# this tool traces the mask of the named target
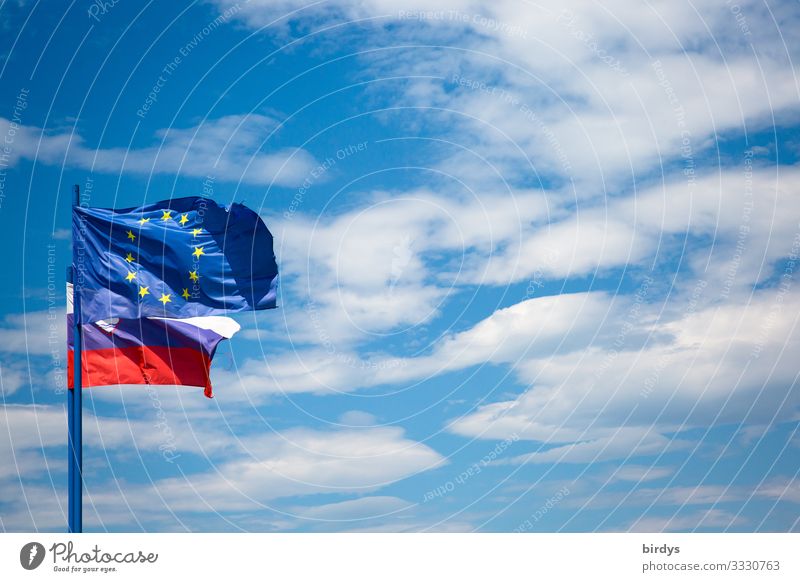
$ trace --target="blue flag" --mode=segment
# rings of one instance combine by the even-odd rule
[[[239,203],[226,208],[205,197],[186,197],[129,209],[110,209],[75,207],[73,213],[73,242],[76,248],[75,267],[81,302],[81,322],[86,323],[113,318],[137,319],[143,317],[183,318],[222,314],[233,311],[275,308],[278,271],[273,249],[273,237],[257,213]]]

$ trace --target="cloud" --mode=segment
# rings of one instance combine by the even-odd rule
[[[517,456],[511,459],[511,463],[570,463],[591,464],[613,459],[623,458],[628,459],[640,456],[652,456],[687,448],[690,443],[681,440],[669,439],[661,435],[637,428],[619,428],[609,436],[569,445],[555,447],[546,451]]]
[[[499,309],[469,329],[446,338],[435,349],[431,359],[440,362],[445,369],[458,369],[487,362],[498,363],[514,363],[529,353],[550,354],[558,352],[569,352],[586,347],[599,323],[619,315],[618,300],[603,292],[554,295],[528,299],[507,308]]]
[[[792,420],[799,401],[785,388],[794,382],[794,366],[787,354],[800,347],[795,318],[782,318],[779,313],[794,313],[800,306],[799,295],[772,288],[754,293],[747,304],[712,304],[697,310],[687,298],[674,297],[673,312],[661,313],[657,327],[652,323],[660,305],[642,304],[635,318],[619,317],[581,321],[583,325],[596,326],[598,339],[582,350],[560,353],[533,353],[513,364],[521,383],[533,386],[515,399],[492,403],[452,422],[451,429],[460,435],[502,439],[511,434],[548,443],[573,442],[568,454],[606,450],[604,440],[618,434],[630,434],[636,442],[636,426],[665,434],[693,427],[745,422],[752,423]],[[618,455],[637,454],[637,446],[615,450]],[[652,334],[643,346],[635,336],[644,330]],[[636,303],[629,297],[617,296],[614,301]],[[679,306],[685,300],[687,307],[683,313]],[[545,458],[560,454],[549,450]]]
[[[676,515],[661,517],[656,516],[639,518],[630,525],[625,531],[646,533],[677,532],[692,532],[700,530],[708,530],[719,531],[747,524],[747,519],[742,516],[721,509],[710,509],[690,513],[685,515]]]
[[[467,251],[488,255],[493,245],[503,245],[519,236],[524,225],[532,221],[542,222],[547,216],[547,202],[541,192],[524,191],[510,197],[487,192],[482,198],[452,196],[423,189],[398,193],[372,192],[363,203],[351,211],[315,219],[299,212],[277,220],[271,220],[278,244],[277,252],[284,274],[284,286],[289,285],[305,307],[288,312],[289,330],[293,341],[319,343],[326,339],[341,347],[355,340],[368,339],[435,319],[452,288],[480,285],[481,275],[463,277],[458,271]],[[445,255],[450,262],[443,267],[440,260]]]
[[[51,311],[46,310],[12,314],[5,315],[0,323],[0,352],[15,354],[39,356],[58,354],[63,358],[63,354],[66,350],[66,321],[64,308]]]
[[[340,522],[347,521],[367,520],[384,517],[400,512],[414,506],[407,501],[396,497],[382,496],[373,496],[358,499],[309,507],[298,507],[291,510],[292,513],[303,519]]]
[[[614,470],[611,479],[618,481],[629,481],[642,482],[661,479],[668,477],[673,474],[673,469],[668,467],[648,466],[643,466],[627,464]]]
[[[549,191],[530,191],[509,195],[490,191],[471,199],[419,190],[390,197],[375,193],[353,210],[314,221],[300,214],[275,222],[286,297],[281,322],[272,322],[263,333],[287,339],[302,351],[308,345],[324,348],[327,367],[337,367],[333,357],[350,360],[355,346],[436,322],[455,296],[478,288],[528,282],[528,291],[535,294],[544,282],[613,273],[612,269],[668,265],[681,255],[712,292],[732,300],[768,278],[776,261],[791,254],[798,238],[794,219],[798,202],[793,194],[800,186],[800,168],[784,165],[778,172],[758,166],[751,157],[744,157],[740,169],[727,169],[694,176],[690,188],[684,179],[675,179],[610,199],[586,200],[570,210],[565,200]],[[307,354],[316,360],[320,355],[313,349]],[[314,374],[315,364],[306,367]]]
[[[355,410],[351,410],[342,414],[339,418],[338,422],[346,426],[374,426],[379,420],[373,415],[364,411]]]
[[[127,474],[126,462],[147,467],[151,482],[119,480],[113,484],[93,481],[87,487],[86,502],[91,521],[103,527],[117,524],[144,523],[177,524],[188,514],[268,509],[270,503],[277,499],[315,494],[368,493],[414,475],[440,466],[447,461],[430,447],[406,438],[402,429],[390,427],[330,430],[292,429],[277,433],[249,432],[211,418],[182,414],[165,399],[162,416],[144,409],[127,411],[118,417],[99,417],[84,411],[84,441],[87,451],[100,451],[117,475]],[[66,468],[63,458],[66,435],[66,414],[62,407],[39,405],[5,405],[1,411],[8,436],[0,439],[0,457],[4,460],[0,486],[13,488],[12,481],[25,481],[25,491],[32,496],[39,484],[30,480],[63,473]],[[372,500],[351,501],[321,509],[306,508],[307,519],[345,519],[350,512],[355,520],[397,511],[395,498],[378,496]],[[190,454],[211,464],[206,470],[181,471],[181,477],[155,479],[160,472],[141,453],[162,451],[165,440],[164,425],[170,426],[169,445],[175,458]],[[30,529],[30,522],[45,528],[57,525],[61,519],[55,499],[53,511],[40,509],[49,506],[43,498],[42,505],[32,505],[29,511],[20,513],[10,506],[1,510],[5,528]],[[85,465],[87,474],[100,478],[97,470]],[[42,496],[53,498],[55,492],[42,488]],[[239,418],[235,415],[225,420],[236,423]],[[251,418],[243,423],[253,425]]]
[[[444,458],[428,447],[405,438],[400,428],[373,428],[355,430],[323,431],[292,429],[279,434],[241,438],[242,448],[233,458],[222,461],[206,472],[187,474],[183,477],[158,480],[149,485],[123,487],[124,500],[134,507],[162,511],[152,506],[154,498],[162,500],[165,509],[176,512],[223,512],[268,509],[268,503],[279,498],[325,493],[367,493],[418,473],[432,469],[444,463]],[[112,506],[119,496],[117,492],[101,492],[92,497],[99,506]]]
[[[731,11],[709,1],[682,3],[579,3],[568,11],[506,1],[448,0],[432,10],[420,0],[338,0],[316,3],[253,1],[236,12],[245,24],[287,34],[354,19],[369,19],[370,23],[337,28],[331,35],[365,32],[361,47],[418,46],[364,52],[359,73],[379,77],[426,76],[388,82],[370,96],[395,108],[382,119],[400,122],[410,135],[441,138],[460,147],[457,154],[443,150],[425,158],[431,169],[445,172],[460,188],[432,179],[426,187],[366,192],[356,205],[318,217],[303,208],[270,222],[279,240],[286,301],[282,317],[249,336],[292,345],[232,370],[214,369],[222,407],[274,394],[348,392],[377,386],[407,384],[470,368],[499,365],[513,374],[500,395],[488,386],[483,404],[448,423],[450,432],[468,438],[522,438],[534,450],[514,457],[513,463],[587,463],[654,456],[688,446],[686,429],[742,422],[767,426],[797,418],[796,372],[798,293],[781,289],[774,266],[794,249],[800,171],[795,166],[768,170],[753,158],[710,160],[723,135],[749,134],[792,117],[797,97],[793,60],[798,38],[797,11],[741,1],[749,35]],[[127,487],[132,505],[148,512],[157,492],[168,508],[190,513],[262,509],[273,500],[320,493],[365,494],[443,462],[439,453],[406,438],[401,430],[380,428],[366,412],[352,411],[340,417],[347,429],[324,431],[300,429],[243,438],[214,429],[208,410],[196,426],[183,427],[180,396],[162,397],[179,451],[225,459],[206,472]],[[88,147],[81,137],[29,127],[18,128],[11,160],[29,159],[104,172],[168,173],[258,184],[299,185],[316,164],[304,149],[264,150],[279,122],[269,116],[226,116],[190,127],[161,129],[151,142],[133,149]],[[542,297],[504,297],[503,307],[452,315],[458,299],[524,282],[594,280],[626,270],[639,283],[641,269],[677,264],[683,269],[676,285],[659,280],[639,298],[625,283],[614,294],[590,291]],[[105,447],[156,451],[164,439],[138,405],[133,420],[93,419]],[[0,350],[45,355],[46,345],[29,346],[27,335],[45,333],[46,319],[6,317]],[[309,518],[338,519],[399,506],[400,498],[371,496],[304,510]],[[637,526],[665,529],[741,525],[737,517],[717,510],[638,522]],[[664,503],[713,503],[724,497],[713,486],[664,492]],[[30,466],[52,437],[46,431],[21,449],[19,458]],[[616,480],[644,481],[669,475],[658,469],[620,470]],[[759,490],[763,498],[793,497],[794,486],[775,481]],[[95,499],[106,516],[121,503],[115,493],[99,491]],[[34,425],[30,410],[12,414]],[[40,407],[35,414],[58,416],[58,411]],[[97,397],[111,401],[117,393],[108,390]]]
[[[401,45],[391,50],[372,51],[361,58],[381,76],[401,77],[402,90],[387,92],[388,102],[433,109],[414,112],[418,125],[442,115],[451,123],[438,123],[438,127],[455,127],[457,142],[470,147],[500,167],[509,168],[508,157],[517,157],[514,175],[523,176],[531,170],[600,189],[618,184],[669,159],[680,159],[688,142],[690,159],[714,142],[708,138],[733,128],[759,129],[793,107],[797,94],[793,74],[796,41],[798,16],[784,6],[765,6],[754,0],[739,3],[745,26],[737,20],[737,15],[710,0],[683,3],[657,2],[633,9],[623,0],[603,4],[574,3],[568,8],[526,5],[523,11],[516,0],[487,3],[470,0],[450,0],[436,5],[414,0],[337,0],[313,4],[290,0],[249,2],[236,15],[249,26],[272,34],[288,31],[290,22],[300,30],[350,22],[327,33],[335,37],[362,32],[361,41],[382,48]],[[220,11],[233,4],[235,0],[217,0]],[[421,80],[406,79],[408,75],[425,76]]]
[[[3,532],[64,531],[67,523],[67,505],[66,492],[64,487],[57,491],[55,487],[28,483],[23,484],[18,480],[0,480],[0,499],[7,500],[15,500],[15,503],[4,503],[0,510],[1,528]]]
[[[419,329],[439,319],[454,296],[472,288],[587,277],[636,266],[663,265],[681,257],[707,286],[707,296],[721,292],[727,301],[745,300],[751,288],[772,275],[772,264],[791,253],[800,176],[796,167],[765,168],[746,154],[731,167],[709,170],[703,166],[701,153],[723,129],[760,129],[771,113],[785,111],[797,96],[784,57],[768,33],[771,15],[752,3],[746,3],[751,24],[758,23],[759,62],[730,30],[730,15],[707,2],[697,6],[702,19],[687,19],[666,3],[632,11],[620,3],[603,8],[583,4],[571,14],[538,8],[521,14],[512,3],[455,2],[447,9],[496,17],[494,22],[519,24],[529,34],[515,36],[483,25],[445,18],[409,19],[399,14],[428,7],[404,2],[332,2],[300,11],[290,18],[313,26],[336,20],[381,14],[408,35],[442,35],[443,29],[470,28],[469,51],[436,50],[397,60],[397,51],[375,51],[368,64],[375,71],[432,74],[444,81],[423,86],[412,83],[387,98],[394,104],[414,106],[415,123],[432,114],[427,130],[444,133],[469,151],[438,160],[438,168],[481,185],[480,196],[466,197],[439,183],[427,189],[370,193],[359,207],[317,220],[298,213],[279,223],[285,284],[305,308],[285,307],[285,331],[272,326],[266,333],[287,336],[296,350],[272,358],[270,364],[249,361],[237,381],[250,393],[339,392],[419,379],[488,362],[512,365],[523,383],[532,381],[543,370],[541,359],[512,360],[534,343],[538,349],[548,341],[585,343],[586,354],[563,359],[559,371],[567,375],[579,363],[577,375],[607,363],[607,344],[585,342],[596,316],[589,312],[572,314],[576,325],[564,335],[545,304],[526,304],[486,319],[471,335],[449,334],[412,360],[375,353],[361,357],[357,345]],[[661,367],[687,365],[685,345],[668,343],[637,353],[644,337],[671,334],[673,329],[642,320],[626,338],[626,352],[616,361],[661,374]],[[240,15],[252,26],[261,26],[300,4],[252,4]],[[588,34],[597,46],[618,52],[627,74],[612,70],[582,38]],[[521,189],[533,173],[553,179],[553,188]],[[537,331],[494,340],[489,327]],[[707,368],[692,370],[693,379],[703,382],[720,353],[704,358]],[[526,48],[534,37],[558,58],[548,59]],[[621,299],[607,304],[609,322],[625,311]],[[555,404],[563,397],[545,385],[537,394],[549,394]],[[490,419],[495,419],[510,403],[494,403]],[[651,398],[636,409],[654,411],[659,398]],[[486,178],[490,168],[502,168],[501,180]],[[515,188],[505,192],[494,183],[507,180]],[[459,112],[451,118],[438,116],[441,108]],[[782,29],[790,16],[778,10]],[[480,342],[498,346],[487,354]],[[652,179],[652,172],[662,173],[661,184]],[[645,186],[630,187],[642,175]]]
[[[17,366],[7,364],[0,367],[0,391],[4,398],[11,395],[28,383],[25,370]]]
[[[293,248],[289,256],[310,257],[321,278],[346,286],[336,297],[319,293],[324,330],[352,338],[358,331],[381,332],[435,317],[447,296],[426,280],[425,256],[446,250],[473,251],[477,256],[463,256],[458,282],[503,285],[536,277],[573,278],[655,260],[654,254],[681,250],[669,244],[669,235],[722,227],[721,252],[732,251],[730,237],[743,221],[743,189],[754,183],[760,221],[753,222],[738,280],[757,276],[759,253],[767,246],[773,259],[782,239],[768,234],[791,229],[797,204],[791,193],[798,182],[796,169],[781,169],[779,178],[763,170],[750,174],[743,159],[732,170],[704,171],[703,153],[727,130],[755,132],[790,110],[797,97],[791,46],[782,41],[784,31],[794,39],[799,17],[783,7],[766,7],[753,0],[739,4],[745,23],[710,0],[692,3],[693,18],[673,3],[661,2],[632,10],[621,0],[603,6],[582,2],[567,9],[527,6],[522,12],[513,0],[488,4],[470,0],[453,0],[431,7],[422,2],[399,0],[335,1],[313,4],[286,0],[278,3],[251,2],[236,15],[254,29],[277,21],[314,28],[355,19],[360,23],[334,29],[331,34],[366,26],[365,39],[379,46],[402,39],[435,40],[438,48],[375,50],[362,58],[374,74],[425,76],[419,81],[403,80],[403,91],[385,91],[390,105],[411,105],[415,124],[425,124],[427,134],[443,136],[464,148],[430,164],[458,176],[477,176],[484,208],[511,208],[507,201],[485,192],[487,177],[497,167],[504,186],[555,181],[560,197],[541,190],[538,201],[524,200],[516,209],[541,208],[543,201],[555,202],[544,226],[523,215],[500,214],[501,220],[469,222],[451,205],[431,197],[437,208],[447,210],[453,221],[424,218],[425,206],[384,205],[383,213],[362,209],[313,229],[320,248]],[[415,241],[411,274],[417,278],[393,310],[377,285],[386,285],[391,253],[380,243],[373,253],[363,242],[381,240],[374,233],[387,232],[387,244],[396,244],[407,234]],[[653,182],[653,172],[665,177],[664,184],[617,199],[619,191]],[[344,244],[343,223],[369,226],[368,236],[349,235],[351,245]],[[342,266],[323,254],[351,257],[353,248],[365,257]],[[492,251],[474,234],[491,233]],[[299,316],[292,327],[311,331]],[[609,58],[623,66],[625,74],[609,65]],[[492,226],[521,227],[516,234]],[[360,280],[361,292],[345,288]],[[412,304],[419,319],[407,315]],[[456,38],[458,50],[445,47]],[[220,10],[232,2],[218,0]],[[297,334],[311,341],[311,333]]]
[[[434,344],[429,354],[404,358],[378,353],[362,358],[355,350],[339,351],[316,348],[298,349],[273,354],[266,360],[250,359],[234,371],[216,369],[213,381],[228,388],[225,398],[242,399],[259,398],[269,394],[305,392],[323,393],[342,392],[419,380],[478,365],[513,363],[532,350],[546,355],[558,351],[570,351],[585,347],[600,320],[619,316],[619,308],[611,296],[599,292],[590,294],[568,294],[530,299],[497,311],[466,331],[446,335]]]
[[[174,408],[164,413],[161,407],[155,409],[153,399],[144,394],[145,388],[139,386],[139,396],[146,406],[135,411],[122,409],[120,416],[96,415],[90,400],[84,401],[83,424],[83,445],[99,451],[162,452],[167,444],[174,451],[204,456],[232,449],[236,444],[236,438],[219,428],[224,424],[200,417],[191,419]],[[7,476],[27,476],[29,471],[14,468],[14,460],[21,456],[29,462],[30,472],[42,473],[53,469],[47,467],[48,457],[54,448],[64,449],[67,438],[67,422],[65,406],[59,405],[29,404],[4,404],[0,412],[6,430],[0,437],[0,455]],[[34,457],[41,461],[41,466],[30,465]],[[56,469],[62,468],[59,462]]]
[[[697,270],[708,270],[703,277],[716,286],[727,285],[726,293],[746,288],[771,274],[764,267],[791,253],[798,227],[792,217],[799,203],[793,194],[800,185],[800,169],[796,166],[783,166],[777,171],[758,166],[750,157],[743,157],[741,169],[726,169],[695,176],[689,184],[684,180],[677,179],[609,200],[585,201],[569,217],[549,223],[546,228],[529,228],[519,244],[512,240],[501,252],[492,254],[485,264],[467,266],[468,272],[481,274],[487,284],[504,285],[536,277],[540,279],[568,279],[624,267],[662,263],[684,252]],[[687,236],[693,237],[691,247],[687,247]]]
[[[3,467],[7,467],[13,464],[12,460],[15,454],[22,451],[39,450],[49,447],[66,445],[66,412],[60,407],[37,405],[18,405],[4,404],[1,412],[6,430],[0,439],[0,457],[4,459]],[[17,475],[16,471],[12,471],[12,475]]]
[[[203,177],[211,176],[222,181],[241,181],[246,183],[291,186],[300,184],[317,164],[311,154],[300,148],[285,148],[275,151],[263,152],[269,139],[279,128],[279,122],[273,118],[256,114],[228,116],[205,120],[197,126],[186,128],[172,127],[158,130],[155,135],[157,141],[152,146],[124,148],[115,147],[92,149],[79,134],[54,133],[34,127],[19,127],[9,160],[9,165],[13,165],[21,159],[35,160],[39,163],[70,166],[102,173],[170,174]],[[0,118],[0,134],[9,127],[9,120]]]
[[[770,479],[758,487],[755,492],[756,496],[779,501],[788,501],[794,503],[800,504],[800,479],[796,478],[776,477]]]

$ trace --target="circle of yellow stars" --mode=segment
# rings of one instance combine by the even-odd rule
[[[138,295],[141,301],[147,296],[152,294],[149,286],[138,285],[137,278],[138,274],[133,265],[137,259],[129,252],[124,256],[129,268],[125,278],[127,282],[138,286]],[[165,209],[159,218],[159,222],[166,223],[173,221],[184,227],[190,222],[189,213],[180,213],[180,217],[173,217],[172,209]],[[157,299],[164,306],[173,301],[171,293],[162,292]],[[193,249],[192,256],[198,259],[206,254],[202,245],[192,245]],[[192,284],[197,284],[200,278],[199,269],[195,268],[187,274]],[[181,292],[180,297],[187,301],[192,297],[188,287],[184,287]],[[190,230],[193,240],[203,233],[203,228],[195,227]],[[133,228],[126,231],[126,238],[132,242],[136,242],[137,234],[133,232]],[[141,216],[138,222],[140,229],[149,223],[152,217]]]

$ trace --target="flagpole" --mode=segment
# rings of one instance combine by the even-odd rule
[[[73,389],[69,391],[68,402],[68,446],[69,450],[68,497],[69,533],[82,533],[82,394],[81,357],[82,339],[80,321],[80,298],[79,283],[81,278],[77,268],[78,260],[78,246],[73,229],[72,266],[70,270],[70,279],[73,285]],[[72,203],[73,213],[75,207],[80,205],[80,191],[78,185],[74,185],[72,189],[73,198]]]
[[[74,389],[67,389],[68,418],[68,532],[72,533],[74,524],[74,507],[73,500],[74,496],[73,489],[75,459],[73,434],[74,430]],[[67,269],[67,279],[68,283],[73,283],[73,268],[71,264]],[[73,347],[75,343],[73,336]],[[73,288],[73,297],[74,295],[74,286]],[[69,302],[69,297],[66,301]]]

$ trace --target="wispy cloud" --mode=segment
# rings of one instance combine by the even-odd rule
[[[171,174],[198,177],[212,176],[218,180],[258,184],[291,186],[300,184],[317,164],[310,152],[297,148],[271,148],[270,139],[279,127],[279,122],[274,118],[256,114],[244,115],[232,115],[214,119],[207,119],[195,126],[187,128],[173,127],[157,130],[153,145],[142,147],[90,147],[79,134],[45,131],[40,128],[29,126],[19,127],[8,163],[15,164],[21,159],[34,160],[39,163],[79,168],[101,173]],[[0,134],[8,125],[10,121],[0,118]]]

